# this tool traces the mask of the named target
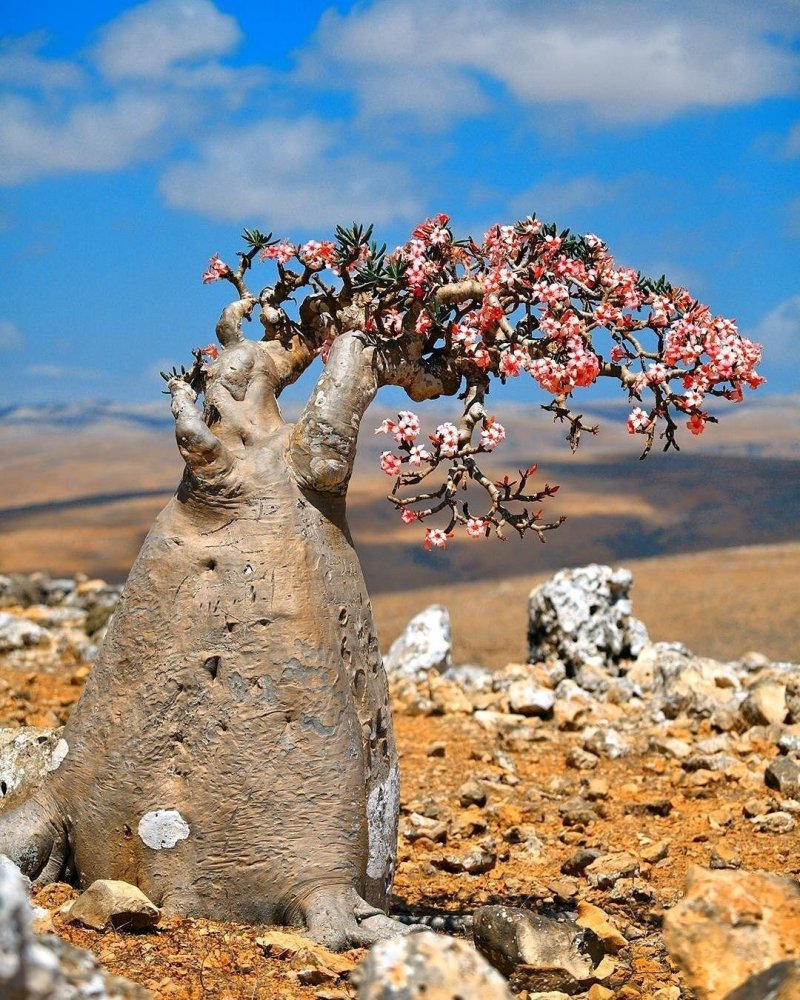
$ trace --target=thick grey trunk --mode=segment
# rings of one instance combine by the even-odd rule
[[[206,399],[223,417],[209,428],[187,402],[185,385],[172,383],[177,435],[188,469],[177,495],[159,516],[136,561],[93,672],[64,732],[69,752],[35,801],[0,817],[0,851],[11,854],[31,876],[48,880],[70,874],[83,886],[98,878],[120,878],[138,885],[168,912],[217,918],[285,922],[303,919],[317,936],[334,946],[358,941],[358,922],[386,905],[395,861],[398,800],[397,765],[385,679],[369,601],[345,518],[345,496],[302,486],[288,456],[292,429],[280,420],[273,396],[262,388],[269,374],[266,351],[247,342],[246,352],[257,352],[246,382],[259,390],[229,393],[225,385],[242,372],[242,344],[224,352]]]

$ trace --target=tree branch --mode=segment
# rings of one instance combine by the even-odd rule
[[[195,405],[196,393],[183,378],[178,377],[170,380],[168,386],[171,397],[171,410],[175,420],[176,438],[179,450],[188,468],[197,479],[204,482],[213,482],[228,473],[233,466],[233,457],[223,443],[216,437],[205,423]]]

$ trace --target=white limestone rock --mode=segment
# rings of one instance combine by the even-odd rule
[[[452,647],[450,617],[446,608],[441,605],[430,605],[412,619],[398,638],[394,641],[384,659],[384,665],[390,679],[408,678],[420,679],[431,671],[444,672],[452,665]]]
[[[601,667],[616,675],[620,659],[635,659],[649,639],[645,625],[633,616],[629,593],[632,582],[630,570],[593,564],[581,568],[562,570],[544,584],[532,591],[529,598],[529,661],[563,662],[569,676],[574,676],[583,666]]]

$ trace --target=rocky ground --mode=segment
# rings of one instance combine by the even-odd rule
[[[397,987],[399,968],[412,983],[426,982],[429,996],[562,998],[569,995],[596,1000],[761,1000],[800,997],[800,892],[795,881],[800,871],[800,669],[753,653],[729,663],[698,657],[676,643],[652,643],[630,607],[628,574],[594,568],[560,574],[531,597],[529,660],[490,671],[478,665],[453,666],[447,612],[432,607],[413,622],[388,653],[403,783],[394,913],[445,933],[411,935],[389,950],[331,956],[295,933],[272,928],[165,919],[134,934],[129,916],[96,930],[69,909],[78,891],[60,884],[34,891],[38,931],[54,930],[60,940],[90,951],[111,974],[132,980],[160,998],[395,997],[424,995]],[[100,581],[0,577],[0,752],[0,792],[10,805],[58,759],[60,727],[79,695],[118,591]],[[439,974],[462,976],[460,991],[434,993]],[[486,967],[471,945],[472,939],[501,975]]]

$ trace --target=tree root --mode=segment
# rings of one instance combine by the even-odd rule
[[[45,885],[51,882],[70,879],[72,872],[71,855],[67,833],[54,803],[40,791],[20,805],[0,813],[0,853],[11,859],[23,873],[37,885]]]
[[[358,947],[369,947],[380,940],[428,929],[421,925],[407,925],[393,919],[384,912],[368,904],[352,889],[342,887],[330,888],[317,889],[301,905],[301,910],[307,929],[308,936],[332,952]]]

